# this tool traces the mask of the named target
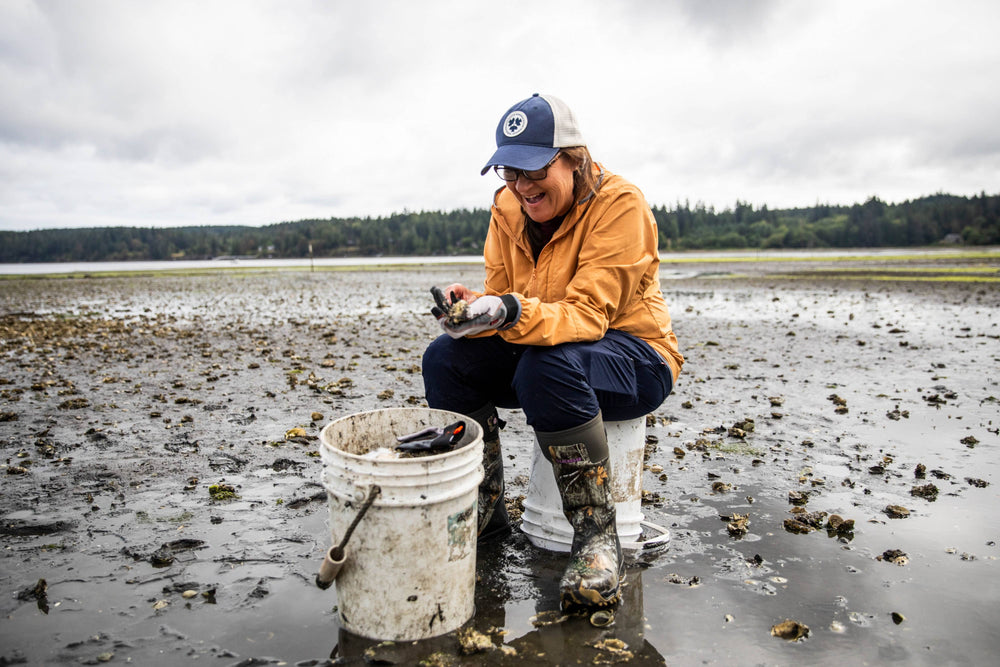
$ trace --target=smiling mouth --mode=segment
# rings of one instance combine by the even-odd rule
[[[539,203],[544,197],[544,193],[532,196],[526,196],[524,199],[526,203],[533,205]]]

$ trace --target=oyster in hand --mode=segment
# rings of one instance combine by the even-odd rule
[[[433,314],[440,319],[442,317],[446,317],[448,324],[454,326],[471,319],[468,310],[469,303],[463,299],[458,299],[455,293],[451,291],[450,299],[446,297],[440,288],[432,287],[431,291],[437,305],[432,310]]]

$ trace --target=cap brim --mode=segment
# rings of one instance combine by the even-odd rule
[[[486,173],[490,168],[499,165],[525,170],[536,170],[545,167],[556,155],[561,149],[557,148],[514,144],[508,144],[498,148],[482,170],[481,175]]]

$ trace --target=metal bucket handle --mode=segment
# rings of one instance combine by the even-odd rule
[[[345,532],[343,537],[339,544],[331,547],[326,554],[315,580],[317,586],[324,590],[330,587],[338,575],[346,559],[345,548],[354,530],[373,503],[376,497],[380,495],[382,489],[377,485],[372,485],[369,489],[363,504],[355,517]]]

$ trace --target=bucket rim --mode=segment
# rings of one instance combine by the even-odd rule
[[[326,433],[332,427],[340,423],[384,412],[413,413],[439,413],[443,415],[450,415],[463,419],[466,423],[466,428],[471,429],[474,435],[470,441],[464,445],[442,453],[416,456],[408,458],[386,459],[378,460],[379,464],[386,464],[393,466],[410,464],[414,461],[431,462],[448,458],[463,453],[469,447],[481,442],[483,437],[482,428],[476,421],[463,414],[451,411],[432,408],[404,407],[392,407],[365,411],[349,414],[333,420],[326,424],[320,431],[320,447],[321,455],[329,450],[354,461],[371,461],[372,459],[334,447],[327,442]]]

